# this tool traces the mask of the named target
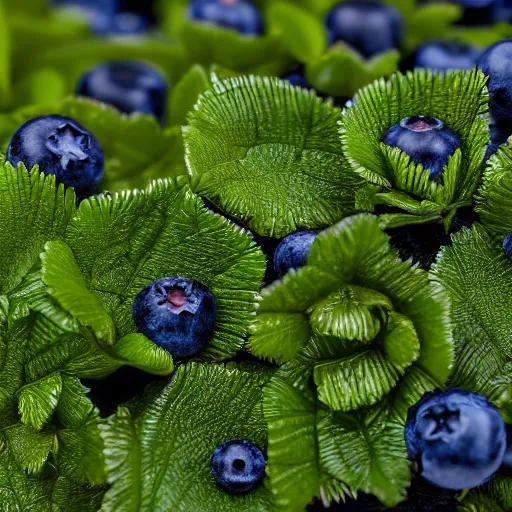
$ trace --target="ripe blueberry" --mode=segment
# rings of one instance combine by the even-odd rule
[[[136,12],[128,11],[123,11],[113,15],[111,27],[109,32],[114,35],[124,36],[144,34],[149,27],[149,21],[147,18]]]
[[[505,39],[490,46],[480,57],[477,63],[477,67],[485,74],[489,77],[487,85],[490,99],[489,105],[491,114],[496,122],[503,123],[512,123],[512,39]]]
[[[135,299],[132,310],[133,317],[137,330],[161,347],[169,352],[173,357],[182,358],[190,357],[200,352],[212,337],[217,312],[216,303],[213,293],[204,285],[194,280],[179,276],[162,278],[152,282],[139,293]]]
[[[491,478],[501,466],[506,448],[506,437],[505,424],[497,409],[484,397],[468,391],[459,389],[451,389],[427,394],[415,405],[409,409],[405,430],[405,439],[410,459],[418,463],[421,476],[433,484],[446,489],[459,490],[471,488],[481,485]]]
[[[166,79],[152,66],[143,62],[127,61],[114,61],[96,66],[81,77],[76,93],[83,96],[90,97],[113,106],[123,113],[139,112],[153,115],[162,123],[164,118],[168,85]]]
[[[115,0],[53,0],[53,4],[59,7],[64,7],[72,9],[83,15],[87,19],[92,30],[98,34],[104,34],[108,33],[111,27],[113,17],[115,13],[117,5]]]
[[[460,141],[457,135],[437,118],[420,116],[414,116],[403,119],[399,124],[395,125],[388,130],[382,139],[385,144],[392,147],[396,147],[403,151],[416,163],[431,171],[431,179],[440,183],[443,170],[447,164],[450,156],[460,147]]]
[[[493,22],[499,22],[512,23],[512,2],[509,0],[494,0],[493,7]]]
[[[349,0],[331,10],[325,21],[329,37],[329,43],[333,44],[338,41],[343,41],[367,58],[391,49],[396,49],[401,46],[403,35],[403,19],[398,10],[387,4],[368,0],[359,1]]]
[[[431,41],[422,45],[416,52],[415,67],[428,68],[435,70],[468,70],[474,67],[481,52],[476,48],[467,44],[455,41]]]
[[[263,20],[257,8],[249,2],[245,0],[196,0],[190,5],[189,12],[190,19],[200,22],[206,22],[218,26],[234,30],[243,35],[252,36],[262,35],[263,31]]]
[[[304,75],[298,72],[294,72],[287,75],[283,77],[283,80],[288,81],[291,85],[296,86],[298,86],[307,89],[313,89],[313,87],[307,80],[304,76]]]
[[[265,476],[265,470],[266,462],[263,454],[261,450],[247,441],[236,439],[224,442],[213,451],[210,461],[213,474],[218,484],[225,490],[231,493],[245,493],[253,490]]]
[[[287,236],[278,245],[274,254],[274,268],[279,278],[281,278],[291,269],[298,269],[306,264],[312,244],[317,237],[317,233],[311,231],[295,232]]]
[[[102,149],[97,139],[77,122],[72,119],[58,115],[49,115],[30,120],[21,126],[12,137],[7,150],[7,160],[15,167],[22,161],[29,170],[35,165],[39,165],[40,172],[55,175],[57,182],[73,187],[78,190],[78,195],[83,191],[94,191],[102,179],[104,170],[104,158]]]
[[[502,246],[504,251],[506,255],[509,259],[512,259],[512,233],[508,233],[505,237]]]

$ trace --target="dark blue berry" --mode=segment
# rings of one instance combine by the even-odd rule
[[[494,0],[493,9],[493,22],[499,22],[512,23],[512,4],[511,0]]]
[[[189,18],[195,21],[211,23],[213,25],[234,30],[243,35],[252,36],[262,35],[263,31],[263,20],[257,8],[249,2],[245,0],[196,0],[190,5],[189,12]]]
[[[349,0],[331,10],[327,17],[325,22],[329,37],[330,44],[340,41],[345,42],[366,58],[368,58],[391,49],[397,49],[401,46],[404,30],[402,17],[398,10],[388,4],[371,1],[353,1]]]
[[[512,133],[512,126],[501,124],[494,124],[490,126],[490,143],[486,151],[485,160],[487,160],[496,153],[500,146],[506,142]]]
[[[504,251],[506,255],[509,259],[512,259],[512,233],[508,233],[504,239],[502,246]]]
[[[298,72],[294,72],[283,77],[283,80],[288,81],[291,85],[296,86],[298,86],[307,89],[313,89],[313,87],[307,80],[304,76],[304,75]]]
[[[499,411],[484,397],[468,391],[457,389],[452,389],[427,394],[415,405],[409,409],[405,430],[405,438],[409,457],[417,463],[422,477],[436,486],[448,489],[457,490],[472,488],[481,485],[490,479],[501,466],[506,448],[506,436],[505,425]]]
[[[213,451],[210,462],[213,474],[218,484],[225,490],[231,493],[245,493],[253,490],[261,481],[265,475],[265,469],[266,463],[265,458],[261,450],[247,441],[237,439],[224,442]]]
[[[95,190],[103,177],[104,167],[104,158],[102,149],[97,139],[77,122],[72,119],[58,115],[49,115],[30,120],[24,124],[16,131],[9,144],[7,152],[7,160],[15,167],[21,162],[29,169],[38,164],[41,172],[56,176],[57,182],[82,190]]]
[[[184,358],[193,356],[200,352],[213,336],[217,310],[214,295],[206,286],[194,280],[179,276],[174,277],[165,277],[154,281],[139,293],[134,302],[132,312],[134,321],[138,331],[177,358]]]
[[[417,51],[415,61],[415,67],[426,68],[443,71],[448,70],[468,70],[474,67],[481,52],[479,49],[467,44],[455,41],[431,41],[422,45]]]
[[[477,63],[477,67],[485,74],[489,77],[487,85],[490,99],[489,105],[491,114],[496,122],[505,123],[512,123],[512,39],[506,39],[490,46],[480,57]]]
[[[416,163],[431,171],[431,179],[440,183],[443,170],[447,164],[450,156],[460,147],[460,141],[455,132],[448,128],[437,118],[418,116],[413,116],[402,120],[399,124],[395,125],[388,130],[382,139],[385,144],[392,147],[396,147],[403,151]]]
[[[161,123],[164,119],[168,86],[166,78],[162,75],[152,66],[143,62],[129,61],[115,61],[98,65],[82,76],[76,91],[78,95],[89,97],[113,106],[123,113],[130,113],[137,112],[154,115]]]
[[[112,20],[117,8],[117,4],[116,0],[53,0],[53,4],[59,7],[71,8],[83,15],[87,19],[92,30],[98,34],[105,34],[109,32],[112,24]]]
[[[290,269],[297,269],[305,265],[307,262],[311,247],[317,236],[317,233],[310,231],[303,231],[294,233],[285,237],[277,247],[274,256],[274,268],[279,278],[283,277]]]
[[[136,12],[127,11],[123,11],[113,15],[112,22],[109,33],[113,35],[125,36],[132,35],[137,35],[145,33],[148,29],[150,25],[149,19]]]

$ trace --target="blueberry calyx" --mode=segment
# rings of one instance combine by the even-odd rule
[[[420,116],[412,116],[401,120],[400,125],[402,127],[413,132],[423,132],[430,131],[438,129],[442,129],[444,125],[440,120],[432,117]]]
[[[264,455],[260,449],[246,440],[239,439],[235,439],[221,443],[213,452],[210,461],[212,472],[219,486],[228,492],[237,494],[252,491],[261,481],[265,475],[265,469],[266,463]]]
[[[65,171],[70,161],[83,161],[88,159],[88,155],[86,151],[90,144],[89,138],[87,134],[76,127],[68,123],[62,123],[55,131],[49,135],[46,144],[48,150],[60,158],[60,164]]]
[[[133,304],[132,313],[137,330],[162,348],[168,351],[173,357],[180,358],[190,357],[200,352],[213,336],[217,311],[214,295],[207,287],[195,280],[179,276],[162,278],[152,282],[137,295]]]

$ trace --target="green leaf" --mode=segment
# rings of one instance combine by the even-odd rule
[[[123,512],[173,510],[179,507],[200,512],[261,511],[270,511],[270,495],[264,484],[246,495],[229,494],[218,487],[212,474],[209,461],[213,450],[221,443],[230,439],[245,439],[266,451],[266,429],[261,410],[262,386],[267,378],[256,372],[228,369],[222,366],[190,364],[180,367],[170,383],[147,403],[146,407],[134,418],[126,408],[121,408],[102,429],[110,485],[101,510]]]
[[[394,49],[376,55],[369,59],[364,59],[359,53],[342,43],[337,43],[319,58],[308,62],[306,68],[306,78],[318,90],[335,97],[350,97],[360,88],[381,77],[389,77],[397,70],[400,57],[400,53]]]
[[[199,198],[192,193],[184,181],[156,182],[146,190],[111,196],[103,196],[82,203],[65,236],[65,242],[71,251],[88,292],[101,303],[114,323],[117,342],[114,346],[112,356],[129,359],[133,365],[138,353],[142,358],[137,364],[143,366],[151,363],[152,371],[159,373],[166,367],[170,372],[169,360],[163,361],[160,349],[151,351],[136,347],[137,339],[146,346],[147,342],[142,338],[123,338],[136,332],[132,314],[132,304],[137,294],[153,280],[166,276],[180,275],[197,280],[211,289],[215,297],[218,309],[214,336],[200,358],[221,359],[229,357],[243,346],[257,291],[261,283],[265,267],[265,260],[260,250],[246,233],[219,216],[208,212]],[[60,299],[62,295],[69,285],[67,277],[54,271],[51,281],[52,293],[64,309],[68,311],[68,303]],[[44,280],[48,269],[61,267],[58,258],[50,262],[56,251],[45,254]]]
[[[453,246],[444,248],[431,271],[431,279],[448,293],[452,303],[451,314],[453,319],[456,350],[456,358],[449,385],[470,389],[487,396],[493,401],[502,398],[506,401],[500,405],[510,407],[510,393],[512,386],[510,370],[512,361],[512,329],[509,312],[512,308],[512,266],[500,247],[500,241],[494,241],[481,225],[475,224],[471,230],[466,229],[453,236]]]
[[[261,235],[281,237],[299,228],[318,228],[332,224],[354,209],[354,196],[358,183],[357,177],[348,169],[336,136],[336,130],[339,110],[317,98],[315,94],[276,79],[249,77],[239,77],[215,83],[213,88],[205,93],[189,116],[189,125],[184,131],[187,164],[191,175],[193,190],[206,197],[221,209],[242,222]]]
[[[20,125],[32,118],[49,114],[58,114],[75,119],[98,138],[105,156],[105,175],[100,187],[104,190],[113,191],[146,187],[151,180],[177,176],[186,173],[181,133],[179,127],[163,129],[152,116],[137,114],[126,115],[105,104],[81,97],[77,98],[67,98],[56,104],[46,104],[21,109],[10,114],[0,128],[0,136],[5,146]]]
[[[32,382],[21,388],[19,396],[19,410],[22,422],[33,427],[38,431],[48,422],[56,407],[62,390],[62,382],[61,375],[56,372],[38,381]]]
[[[27,75],[21,80],[16,82],[11,103],[13,107],[24,107],[28,105],[47,104],[57,102],[66,96],[66,83],[63,77],[58,73],[50,69],[41,69]]]
[[[318,453],[316,435],[316,409],[313,394],[307,390],[301,390],[294,387],[277,373],[264,389],[263,413],[269,429],[268,461],[266,470],[269,478],[275,505],[281,510],[302,512],[306,506],[319,493],[320,485],[320,470],[318,464]]]
[[[10,32],[7,24],[8,19],[5,7],[0,1],[0,25],[2,28],[0,35],[0,99],[1,97],[0,104],[5,102],[6,97],[8,97],[10,93],[11,81],[11,58],[10,51],[11,47]]]
[[[435,74],[430,70],[419,69],[404,75],[398,73],[386,81],[381,79],[359,91],[353,99],[353,107],[343,110],[340,131],[343,149],[354,171],[371,184],[407,194],[412,199],[421,201],[417,206],[401,197],[406,212],[430,217],[435,213],[453,217],[455,209],[462,205],[471,203],[482,174],[482,163],[489,135],[485,117],[488,107],[488,95],[485,85],[486,77],[479,70],[453,72],[445,74]],[[455,152],[444,171],[442,183],[430,181],[430,173],[419,165],[414,165],[409,157],[396,148],[390,148],[381,142],[387,130],[405,118],[420,115],[436,117],[457,133],[461,141],[460,151]],[[379,200],[384,200],[384,194],[379,194]]]
[[[180,38],[188,54],[193,61],[204,66],[215,64],[247,74],[265,70],[270,75],[275,74],[280,75],[289,65],[290,58],[280,43],[280,39],[269,30],[267,35],[260,37],[244,36],[233,30],[221,27],[208,23],[200,23],[184,19],[180,31]]]
[[[92,328],[99,341],[109,345],[114,344],[115,330],[112,320],[98,297],[89,291],[71,250],[63,241],[57,240],[47,244],[42,255],[42,274],[43,280],[48,287],[48,293],[67,311],[85,326]]]
[[[379,419],[368,422],[372,414],[357,413],[353,414],[329,413],[321,410],[318,425],[318,440],[320,461],[330,474],[357,489],[376,495],[383,504],[389,507],[393,507],[405,498],[405,488],[409,485],[410,477],[402,426],[394,423],[380,423]]]
[[[479,512],[483,510],[491,512],[504,512],[512,508],[512,479],[509,477],[505,477],[497,475],[490,481],[486,484],[470,491],[464,498],[456,511],[461,512]]]
[[[512,220],[510,213],[512,206],[512,150],[509,144],[504,144],[499,148],[498,152],[489,159],[484,173],[483,182],[477,198],[477,209],[482,223],[488,231],[497,236],[504,237],[512,231]]]
[[[50,454],[55,445],[55,437],[53,432],[38,432],[28,425],[17,424],[5,430],[5,434],[13,455],[15,459],[22,469],[26,470],[30,474],[35,474],[40,473]]]
[[[294,5],[284,1],[278,1],[270,4],[266,14],[269,21],[273,28],[279,35],[284,45],[295,59],[301,62],[306,62],[317,59],[324,53],[327,45],[327,35],[323,24],[320,18],[313,15],[305,9],[299,6]]]
[[[63,186],[56,187],[54,177],[41,174],[34,170],[29,174],[22,164],[15,170],[7,163],[0,167],[0,204],[2,204],[2,214],[0,218],[0,293],[5,294],[13,290],[32,267],[37,262],[46,242],[62,236],[68,222],[75,211],[75,198],[71,189],[65,192]]]
[[[167,121],[170,126],[179,125],[185,125],[188,113],[193,107],[202,93],[209,89],[211,85],[208,74],[202,66],[198,65],[194,65],[181,79],[173,88],[170,98],[167,116]]]

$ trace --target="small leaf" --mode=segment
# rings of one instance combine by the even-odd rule
[[[405,316],[395,312],[390,312],[388,320],[387,328],[382,340],[382,344],[384,352],[388,360],[400,370],[404,370],[420,357],[420,343],[413,322]]]
[[[331,475],[362,491],[376,495],[385,506],[393,507],[405,498],[405,488],[409,485],[410,477],[402,426],[394,424],[368,424],[362,414],[354,413],[350,415],[321,411],[318,426],[318,443],[321,462]]]
[[[98,339],[108,345],[113,345],[115,337],[115,330],[112,320],[97,296],[89,291],[71,250],[64,242],[59,240],[48,243],[42,256],[43,267],[42,272],[43,281],[49,288],[49,292],[60,304],[66,310],[84,325],[92,328]]]
[[[326,94],[336,97],[350,97],[360,88],[381,77],[390,77],[397,69],[401,54],[396,50],[390,50],[376,55],[369,59],[364,59],[361,55],[344,43],[336,43],[323,56],[307,63],[306,70],[306,77],[313,86]]]
[[[115,357],[120,360],[127,361],[133,366],[152,373],[156,375],[168,375],[172,372],[173,366],[172,356],[140,333],[133,333],[125,336],[118,341],[114,347]]]
[[[270,3],[267,13],[268,21],[278,33],[287,49],[295,59],[301,62],[306,62],[317,59],[324,53],[327,45],[327,35],[323,24],[320,18],[313,15],[304,8],[282,1]]]
[[[181,126],[186,124],[187,116],[188,112],[192,109],[201,94],[210,88],[211,84],[207,73],[203,67],[199,65],[194,65],[181,79],[173,88],[170,98],[167,117],[168,124],[172,126],[177,125]]]
[[[261,235],[280,237],[300,228],[317,228],[330,225],[354,210],[354,196],[359,180],[348,168],[335,135],[339,111],[327,102],[322,102],[312,93],[276,79],[249,77],[239,77],[215,83],[212,89],[204,93],[194,110],[189,115],[189,126],[184,129],[187,165],[192,178],[192,187],[230,215],[244,223]]]
[[[216,483],[210,468],[211,453],[220,443],[232,439],[245,439],[266,451],[266,429],[261,410],[262,386],[268,377],[256,372],[228,369],[222,366],[190,364],[179,367],[171,382],[160,392],[148,399],[140,412],[134,417],[124,407],[101,428],[111,487],[105,496],[102,511],[133,512],[150,512],[180,508],[202,512],[258,511],[264,512],[270,509],[270,495],[264,484],[249,493],[238,495],[226,493]]]
[[[20,390],[19,401],[19,411],[21,416],[22,422],[33,427],[39,431],[48,421],[56,408],[62,389],[62,380],[60,374],[56,372],[38,381],[26,385]]]
[[[37,432],[30,426],[21,424],[17,424],[9,428],[5,431],[7,439],[13,455],[20,467],[28,472],[28,474],[35,474],[40,473],[55,443],[55,437],[53,432]]]

